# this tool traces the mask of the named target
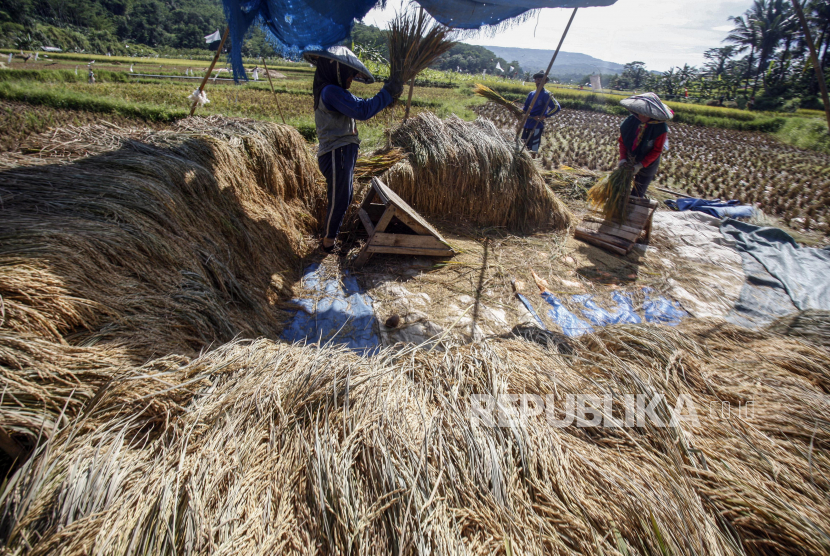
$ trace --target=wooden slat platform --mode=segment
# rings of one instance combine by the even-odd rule
[[[455,251],[434,228],[404,201],[377,178],[373,178],[371,187],[358,212],[359,217],[369,237],[355,261],[355,266],[363,266],[374,253],[421,255],[447,257],[455,255]],[[389,234],[390,224],[396,232]]]
[[[629,204],[628,218],[622,223],[603,219],[601,215],[595,212],[589,213],[575,230],[574,237],[620,255],[627,255],[638,241],[648,242],[650,235],[653,216],[658,204],[657,201],[631,197]]]

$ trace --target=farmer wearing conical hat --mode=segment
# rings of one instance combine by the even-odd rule
[[[541,143],[541,139],[545,124],[545,120],[559,112],[561,108],[557,100],[542,86],[539,97],[531,110],[524,127],[521,138],[531,152],[538,153]],[[544,72],[540,71],[533,75],[537,88],[543,83],[547,83],[549,81]],[[537,91],[533,90],[528,95],[524,104],[523,111],[528,111],[535,95]]]
[[[402,83],[388,81],[378,94],[368,100],[356,97],[348,91],[354,79],[368,84],[375,82],[372,74],[347,47],[336,46],[325,50],[304,52],[304,59],[317,66],[313,82],[314,109],[316,129],[319,143],[318,152],[318,165],[326,180],[328,208],[325,216],[322,249],[327,252],[334,251],[336,238],[346,211],[352,201],[353,191],[353,176],[360,141],[355,120],[368,120],[399,97],[404,89]]]
[[[619,167],[631,160],[635,165],[635,182],[631,195],[635,197],[645,197],[646,190],[656,175],[663,150],[668,147],[668,127],[666,123],[674,114],[670,107],[664,104],[655,93],[649,92],[630,97],[619,103],[633,113],[621,123],[621,134],[618,141],[620,154]]]

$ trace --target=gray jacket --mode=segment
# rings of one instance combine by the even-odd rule
[[[348,144],[359,144],[360,141],[354,119],[339,112],[329,110],[321,99],[315,112],[315,121],[319,145],[317,155],[318,157]]]

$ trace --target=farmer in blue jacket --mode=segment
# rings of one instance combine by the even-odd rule
[[[319,144],[318,151],[318,165],[326,180],[328,206],[324,223],[322,250],[331,253],[335,247],[335,241],[345,214],[352,201],[353,191],[353,176],[360,141],[357,131],[355,120],[368,120],[399,97],[403,90],[402,82],[388,81],[377,95],[368,100],[356,97],[348,91],[354,79],[368,84],[375,82],[372,74],[347,47],[336,46],[324,51],[311,51],[304,53],[304,59],[317,66],[314,77],[313,86],[315,122]]]
[[[528,149],[534,153],[538,153],[540,147],[542,134],[544,130],[545,120],[559,112],[561,108],[558,102],[543,86],[535,103],[525,124],[521,139],[526,144]],[[537,88],[543,83],[547,83],[548,79],[542,71],[533,75]],[[527,112],[537,91],[534,90],[529,93],[523,107],[523,111]]]

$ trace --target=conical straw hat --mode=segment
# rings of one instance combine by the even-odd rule
[[[623,107],[636,114],[645,115],[653,119],[663,121],[671,120],[674,115],[674,111],[661,101],[657,94],[650,92],[632,96],[619,102]]]
[[[303,58],[310,63],[316,66],[319,58],[326,58],[334,60],[351,68],[359,72],[355,80],[370,84],[375,81],[373,75],[351,50],[344,46],[333,46],[326,50],[319,50],[307,51],[303,53]]]

